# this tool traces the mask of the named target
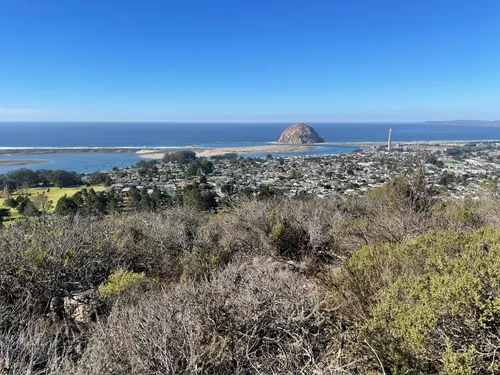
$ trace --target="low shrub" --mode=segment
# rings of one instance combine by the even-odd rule
[[[336,366],[333,355],[339,348],[340,343],[331,335],[336,335],[334,315],[326,303],[325,296],[317,289],[309,287],[305,277],[293,272],[280,264],[257,258],[242,264],[232,264],[204,283],[184,283],[155,294],[139,297],[134,304],[120,306],[113,310],[107,321],[99,325],[83,358],[71,372],[75,374],[98,375],[119,375],[127,373],[148,374],[169,374],[178,373],[201,374],[235,374],[312,373],[321,368],[323,374],[334,373]]]
[[[496,354],[500,344],[500,229],[483,229],[473,233],[461,232],[430,233],[398,245],[376,245],[366,246],[354,253],[348,265],[337,279],[337,298],[345,301],[341,308],[342,314],[355,330],[359,330],[360,338],[369,342],[371,347],[375,348],[382,362],[392,374],[482,374],[499,373],[500,365]]]
[[[138,273],[132,271],[128,271],[121,269],[109,275],[107,282],[103,283],[98,287],[99,297],[105,300],[116,298],[126,293],[130,293],[139,288],[141,284],[143,284],[145,280],[145,276],[144,272]]]

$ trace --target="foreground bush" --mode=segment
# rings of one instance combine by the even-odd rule
[[[452,232],[424,235],[414,240],[397,245],[374,245],[365,247],[355,253],[337,281],[339,292],[345,302],[341,311],[346,320],[359,329],[359,340],[374,348],[386,368],[392,374],[492,374],[500,372],[500,363],[497,352],[500,347],[500,230],[484,229],[474,233]]]
[[[102,284],[98,286],[99,297],[106,300],[116,298],[124,294],[133,292],[138,289],[140,285],[144,283],[145,279],[145,275],[144,272],[138,273],[132,271],[128,271],[121,269],[110,275],[107,282]]]
[[[202,374],[253,374],[312,373],[320,367],[326,373],[335,369],[333,352],[339,349],[335,337],[334,313],[330,311],[322,293],[309,286],[306,278],[295,273],[279,263],[255,259],[253,263],[233,264],[215,276],[212,281],[198,285],[190,283],[140,298],[131,306],[122,306],[114,310],[106,323],[99,326],[87,351],[76,370],[76,374],[170,374],[179,373]]]

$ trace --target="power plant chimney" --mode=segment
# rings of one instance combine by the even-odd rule
[[[390,128],[389,131],[388,142],[387,151],[391,152],[392,140],[392,128]]]

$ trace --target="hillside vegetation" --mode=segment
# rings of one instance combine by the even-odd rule
[[[398,177],[363,198],[285,200],[274,197],[258,200],[241,198],[215,213],[201,211],[190,205],[174,206],[155,213],[140,211],[96,216],[78,214],[64,217],[57,215],[22,219],[0,231],[0,374],[8,374],[302,374],[432,374],[455,375],[500,373],[500,227],[500,208],[496,184],[490,184],[480,200],[442,201],[419,175]]]
[[[23,190],[22,194],[18,194],[14,193],[10,195],[10,198],[15,199],[20,195],[24,195],[30,198],[30,200],[34,200],[38,196],[42,196],[46,197],[47,202],[52,202],[49,212],[53,211],[57,202],[64,196],[71,197],[83,189],[92,189],[97,192],[103,191],[106,188],[103,186],[82,186],[80,187],[50,188],[29,188]],[[6,198],[0,198],[0,209],[8,209],[10,214],[9,218],[12,220],[19,218],[19,214],[17,209],[5,205]]]

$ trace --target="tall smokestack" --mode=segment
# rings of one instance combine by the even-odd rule
[[[392,128],[390,128],[389,131],[388,142],[387,151],[391,152],[392,140]]]

